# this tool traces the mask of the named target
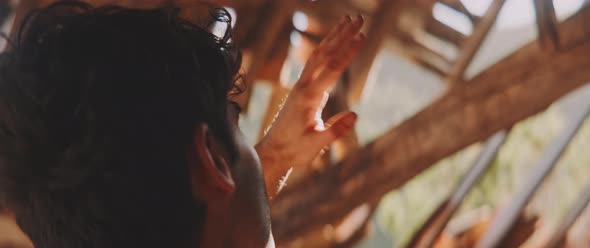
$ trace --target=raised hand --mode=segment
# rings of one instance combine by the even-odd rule
[[[336,140],[352,130],[357,118],[355,113],[348,111],[337,114],[325,122],[321,118],[321,114],[328,99],[329,93],[336,83],[343,72],[350,64],[364,43],[365,37],[360,31],[364,21],[360,15],[354,19],[349,16],[344,17],[336,27],[332,29],[312,54],[306,64],[298,81],[294,86],[275,121],[263,139],[256,147],[264,169],[267,191],[270,197],[274,196],[281,188],[281,179],[290,168],[309,165],[318,154]]]

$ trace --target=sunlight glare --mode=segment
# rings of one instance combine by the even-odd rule
[[[465,35],[471,34],[473,30],[473,26],[471,22],[468,17],[461,13],[442,3],[436,2],[433,8],[433,15],[435,19],[444,24],[460,32]]]
[[[290,41],[292,46],[297,47],[301,46],[302,42],[302,38],[301,34],[297,31],[292,31],[290,35]]]
[[[585,1],[583,0],[553,0],[553,2],[556,14],[558,21],[562,21],[574,14],[583,7]]]
[[[309,22],[308,18],[306,14],[300,11],[296,11],[293,16],[292,19],[293,24],[296,29],[302,32],[304,32],[307,30]]]

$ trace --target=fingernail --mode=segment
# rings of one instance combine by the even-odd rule
[[[351,113],[351,114],[347,116],[345,120],[342,122],[348,127],[353,127],[356,122],[358,115],[356,113],[352,112]]]
[[[348,15],[346,15],[345,18],[346,22],[352,22],[352,18]]]

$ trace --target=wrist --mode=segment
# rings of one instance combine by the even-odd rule
[[[259,157],[263,170],[265,183],[269,199],[272,199],[281,189],[284,185],[289,167],[289,160],[285,156],[282,148],[283,146],[272,144],[265,137],[262,141],[255,145],[255,149]]]
[[[267,140],[265,136],[259,143],[255,145],[255,149],[259,157],[261,164],[264,168],[275,167],[279,165],[282,160],[282,149],[278,146],[271,144]]]

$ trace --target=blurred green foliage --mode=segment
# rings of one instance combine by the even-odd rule
[[[530,170],[534,168],[536,160],[551,141],[557,135],[563,127],[565,122],[564,118],[557,107],[553,107],[545,112],[521,122],[513,128],[505,144],[500,150],[491,167],[468,195],[457,215],[484,206],[497,207],[508,200],[517,187],[523,182]],[[382,199],[377,215],[380,225],[392,235],[398,241],[397,245],[403,245],[428,217],[431,213],[450,193],[466,171],[471,166],[481,150],[481,144],[475,144],[439,162],[401,188],[390,193]],[[588,178],[590,156],[588,152],[590,136],[590,125],[586,124],[573,141],[554,171],[546,181],[529,206],[532,212],[536,213],[543,217],[543,223],[550,227],[554,225],[567,211]]]

